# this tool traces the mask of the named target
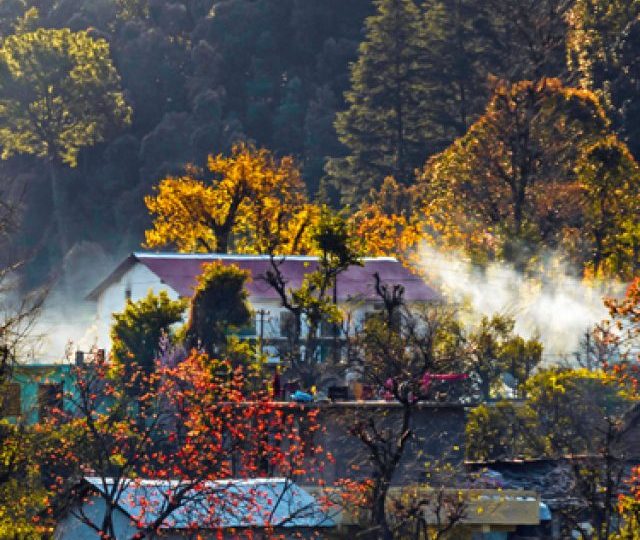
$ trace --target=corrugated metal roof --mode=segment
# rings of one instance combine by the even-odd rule
[[[162,528],[166,529],[274,527],[299,528],[318,527],[334,527],[335,523],[327,509],[323,508],[315,498],[296,484],[284,478],[233,480],[204,482],[195,489],[188,491],[185,504],[165,518]],[[122,493],[117,505],[129,516],[146,524],[153,523],[166,507],[167,502],[184,484],[174,480],[121,480]],[[114,486],[114,480],[86,476],[85,480],[103,494]]]
[[[138,252],[132,254],[89,294],[88,298],[94,300],[112,283],[121,278],[134,264],[139,263],[144,265],[181,296],[188,297],[192,296],[197,277],[202,271],[203,264],[219,261],[225,264],[233,264],[250,272],[253,280],[247,285],[249,294],[256,299],[279,300],[277,293],[264,280],[265,273],[272,267],[269,256],[259,255],[186,254]],[[439,298],[438,293],[424,282],[422,278],[414,274],[397,260],[389,257],[364,258],[362,266],[351,266],[337,277],[337,292],[338,300],[363,299],[376,300],[374,274],[378,273],[383,283],[390,285],[402,285],[405,290],[405,300],[410,301],[432,301]],[[304,275],[317,268],[317,258],[308,256],[288,256],[278,259],[280,269],[290,288],[297,289],[301,285]]]

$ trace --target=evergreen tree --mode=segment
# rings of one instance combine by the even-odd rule
[[[322,178],[326,156],[340,156],[343,148],[337,139],[333,125],[335,114],[338,107],[338,98],[328,85],[324,85],[316,90],[314,98],[310,101],[305,115],[304,132],[304,140],[305,154],[303,176],[307,184],[309,193],[313,196],[319,190],[318,179]],[[325,202],[329,202],[328,197],[322,197]]]
[[[351,67],[351,89],[344,94],[349,108],[337,115],[335,124],[340,140],[350,151],[345,158],[329,160],[327,171],[333,182],[338,183],[344,199],[348,201],[356,200],[373,187],[378,187],[386,176],[393,176],[403,182],[409,182],[415,169],[423,162],[428,152],[425,136],[429,123],[428,84],[426,71],[427,42],[423,14],[412,0],[376,0],[377,12],[365,21],[366,39],[359,47],[359,58]]]
[[[116,364],[122,367],[127,375],[134,374],[139,367],[149,373],[153,370],[155,361],[160,357],[160,343],[163,332],[170,332],[171,326],[181,321],[186,306],[183,300],[172,300],[164,290],[157,295],[150,291],[147,296],[135,302],[129,301],[122,313],[113,313],[113,323],[111,328],[112,350],[112,358]]]
[[[274,116],[274,131],[273,135],[274,139],[278,141],[280,147],[288,153],[296,155],[302,155],[304,147],[304,131],[305,109],[304,103],[305,99],[302,82],[299,77],[295,77],[286,83],[285,95]]]
[[[186,345],[191,348],[200,348],[209,354],[222,352],[227,340],[227,334],[232,330],[238,330],[250,324],[253,318],[251,307],[248,301],[248,293],[245,286],[250,277],[249,272],[241,269],[235,265],[226,265],[218,261],[203,266],[203,272],[198,278],[198,283],[195,289],[195,293],[191,301],[189,317],[186,327]]]
[[[477,7],[482,10],[489,24],[481,31],[493,50],[491,59],[487,64],[488,69],[496,76],[514,82],[521,80],[536,80],[546,77],[563,78],[566,72],[565,51],[568,14],[575,0],[480,0]]]
[[[61,251],[64,255],[68,249],[69,226],[64,188],[61,184],[59,172],[63,164],[76,167],[81,149],[92,146],[104,141],[129,123],[131,112],[120,86],[120,78],[112,62],[108,43],[103,39],[94,39],[86,32],[72,32],[67,29],[41,29],[11,36],[4,40],[0,49],[0,134],[1,158],[6,159],[18,154],[35,156],[44,160],[48,165],[56,224]]]
[[[637,60],[640,50],[640,0],[577,0],[573,8],[569,19],[571,24],[567,42],[567,55],[569,67],[572,77],[580,85],[596,92],[602,100],[618,134],[625,140],[637,160],[640,156],[640,71]]]
[[[431,106],[435,132],[432,137],[440,136],[437,150],[443,149],[456,137],[461,136],[482,112],[489,97],[489,87],[487,83],[488,67],[495,65],[495,55],[489,40],[491,27],[485,12],[477,0],[431,0],[426,2],[425,21],[429,59],[429,80],[431,84],[431,96],[428,102]]]

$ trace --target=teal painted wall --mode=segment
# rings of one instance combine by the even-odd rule
[[[39,421],[38,390],[40,385],[50,383],[63,384],[63,392],[65,395],[72,392],[74,388],[73,381],[73,377],[70,365],[52,365],[28,364],[18,366],[15,368],[12,380],[20,385],[21,409],[22,420],[29,424],[33,424]],[[16,421],[17,417],[9,417],[9,420]]]

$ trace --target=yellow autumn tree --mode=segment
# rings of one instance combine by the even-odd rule
[[[166,177],[155,189],[155,194],[145,197],[145,203],[153,219],[153,227],[145,232],[145,245],[150,248],[173,247],[180,251],[256,253],[309,253],[312,249],[311,226],[317,221],[320,209],[308,201],[299,170],[291,157],[276,158],[268,150],[245,144],[238,144],[233,147],[230,155],[209,155],[207,167],[212,180],[198,178],[197,170],[191,169],[182,177]]]
[[[371,256],[393,256],[404,259],[406,254],[417,244],[419,237],[415,221],[411,216],[411,208],[413,196],[412,188],[401,185],[392,177],[386,177],[379,190],[373,189],[351,216],[350,221],[355,237],[361,244],[361,250]]]

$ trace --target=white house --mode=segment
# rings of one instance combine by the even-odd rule
[[[172,299],[192,296],[197,277],[202,271],[203,264],[219,261],[225,264],[233,264],[250,271],[251,279],[247,286],[250,301],[255,312],[255,324],[245,335],[252,335],[269,340],[284,336],[288,322],[288,312],[282,307],[279,296],[264,279],[265,273],[271,266],[270,257],[262,255],[187,254],[135,252],[131,254],[88,295],[87,299],[96,302],[98,330],[98,348],[109,349],[109,330],[112,320],[112,314],[123,310],[128,299],[136,301],[146,296],[150,290],[155,293],[166,291]],[[388,257],[364,258],[362,266],[352,266],[338,276],[335,293],[338,304],[350,312],[352,324],[361,324],[366,314],[379,307],[380,300],[376,293],[374,274],[378,274],[382,282],[391,286],[402,285],[406,302],[430,302],[438,299],[438,294],[418,276],[414,274],[396,259]],[[291,289],[299,287],[305,275],[317,267],[317,258],[309,256],[288,256],[281,261],[280,269]]]

